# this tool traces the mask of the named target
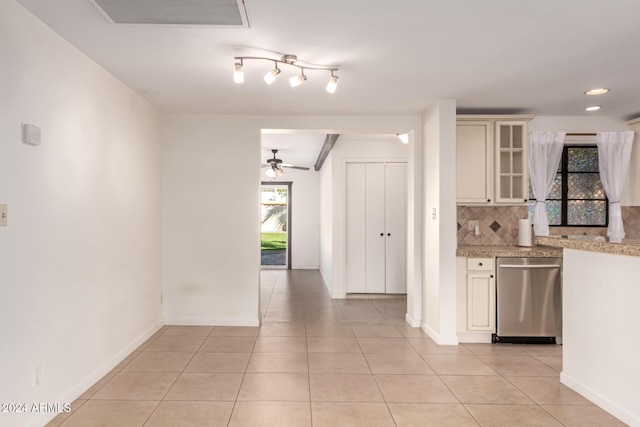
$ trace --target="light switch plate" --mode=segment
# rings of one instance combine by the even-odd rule
[[[4,204],[0,204],[0,227],[3,226],[7,226],[8,222],[8,205]]]
[[[22,142],[26,144],[35,145],[41,145],[41,129],[37,126],[30,124],[22,124]]]

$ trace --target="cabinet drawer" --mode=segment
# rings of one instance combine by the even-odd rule
[[[494,271],[494,258],[467,258],[467,270],[474,271]]]

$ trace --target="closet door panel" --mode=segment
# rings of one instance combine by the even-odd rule
[[[366,170],[365,209],[366,249],[366,293],[386,293],[385,280],[385,241],[386,237],[385,226],[385,165],[381,163],[368,163],[365,168]]]
[[[386,164],[386,171],[385,189],[386,201],[385,206],[386,250],[386,293],[406,293],[406,196],[406,164]]]
[[[365,198],[366,180],[365,164],[348,163],[346,166],[346,274],[346,289],[348,293],[366,293],[365,263],[366,249],[366,227],[364,219],[365,217]]]

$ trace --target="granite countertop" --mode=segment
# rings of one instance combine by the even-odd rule
[[[636,256],[640,257],[640,240],[623,239],[622,243],[615,243],[609,242],[604,236],[586,236],[582,235],[566,236],[553,235],[544,237],[540,236],[536,237],[537,243],[558,248],[566,248],[582,250],[605,253],[623,255]]]
[[[458,246],[456,253],[457,256],[466,257],[562,257],[562,248],[554,247],[539,244],[531,247],[507,246],[488,245],[484,246],[476,245]]]

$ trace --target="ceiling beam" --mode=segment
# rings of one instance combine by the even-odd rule
[[[331,151],[337,140],[340,135],[338,134],[327,134],[323,145],[321,149],[314,167],[315,171],[319,171],[323,164],[330,151]]]

